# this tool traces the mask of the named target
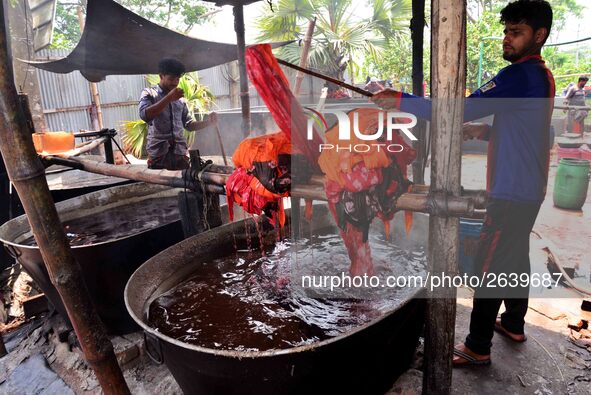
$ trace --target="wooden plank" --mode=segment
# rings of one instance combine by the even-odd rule
[[[433,109],[431,129],[431,191],[439,191],[456,197],[460,196],[461,190],[460,178],[463,111],[466,71],[466,0],[432,0],[432,85]],[[455,331],[456,299],[456,288],[441,288],[431,291],[427,307],[425,349],[425,370],[423,385],[423,394],[451,394],[452,361]],[[459,228],[459,218],[432,216],[430,217],[428,263],[431,276],[441,275],[444,271],[448,276],[458,272]]]
[[[29,319],[40,314],[40,313],[48,311],[49,309],[48,301],[44,294],[39,294],[34,296],[26,298],[23,302],[23,308],[25,316],[25,319]]]
[[[423,59],[424,55],[423,51],[424,39],[425,15],[425,0],[412,0],[412,18],[410,23],[412,44],[412,68],[413,94],[417,96],[424,96],[423,85],[424,78],[423,69]],[[412,143],[417,152],[417,159],[412,163],[413,175],[413,182],[417,184],[424,184],[424,174],[427,156],[427,123],[423,120],[419,119],[413,132],[418,139]]]

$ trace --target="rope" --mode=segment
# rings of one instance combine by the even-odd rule
[[[449,201],[448,196],[449,194],[443,191],[434,191],[428,194],[428,198],[427,207],[429,214],[441,217],[449,217]],[[440,205],[439,201],[443,201],[443,209]]]

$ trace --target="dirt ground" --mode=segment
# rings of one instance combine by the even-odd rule
[[[544,298],[532,299],[526,321],[527,342],[518,345],[496,335],[493,340],[492,365],[487,367],[456,369],[453,373],[453,394],[497,394],[501,393],[546,395],[553,394],[591,394],[591,350],[568,339],[581,334],[570,330],[566,325],[578,322],[582,318],[590,320],[580,309],[582,295],[567,291],[570,298]],[[71,336],[64,339],[59,317],[55,316],[48,320],[42,318],[27,323],[5,338],[9,354],[0,359],[0,394],[24,393],[29,394],[100,394],[101,390],[92,372],[82,360],[79,349],[70,347],[74,341]],[[575,212],[554,208],[552,202],[553,179],[556,169],[555,164],[551,169],[551,177],[547,197],[534,228],[543,239],[532,236],[532,266],[537,270],[545,270],[547,255],[541,250],[551,242],[553,250],[565,265],[576,267],[576,283],[591,289],[591,253],[589,247],[591,236],[591,198],[588,198],[582,211]],[[181,394],[180,389],[166,368],[155,364],[145,355],[141,333],[113,338],[117,355],[124,371],[125,378],[133,394]],[[485,155],[464,155],[463,159],[462,178],[464,188],[483,189],[486,170]],[[470,289],[460,289],[457,307],[456,328],[456,343],[462,341],[467,333],[471,308]],[[389,394],[420,394],[422,384],[422,372],[413,367],[396,382]],[[420,351],[413,366],[421,367]]]
[[[518,345],[496,334],[493,340],[492,366],[455,369],[453,373],[452,394],[534,394],[539,395],[562,394],[591,394],[591,348],[582,348],[568,339],[573,334],[576,338],[580,334],[568,328],[569,323],[573,324],[582,319],[591,320],[591,313],[583,312],[580,308],[583,297],[580,293],[565,290],[571,298],[551,298],[543,297],[530,299],[530,308],[526,317],[526,333],[529,341]],[[546,197],[533,230],[545,240],[532,236],[531,250],[532,272],[545,270],[546,255],[541,249],[550,244],[553,253],[558,255],[564,266],[576,268],[575,282],[591,292],[591,194],[589,194],[582,211],[565,210],[554,207],[552,196],[557,165],[554,155],[551,161],[549,184]],[[469,189],[483,189],[485,185],[486,157],[482,155],[464,155],[462,165],[462,185]],[[472,303],[470,289],[461,289],[458,293],[456,324],[456,344],[462,342],[468,333]],[[421,394],[422,376],[421,370],[411,369],[397,381],[390,394]]]

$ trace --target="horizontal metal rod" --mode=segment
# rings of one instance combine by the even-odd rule
[[[358,87],[351,85],[339,80],[311,70],[293,64],[281,59],[277,59],[278,63],[296,70],[315,77],[320,78],[337,85],[348,89],[367,97],[372,97],[373,93]]]

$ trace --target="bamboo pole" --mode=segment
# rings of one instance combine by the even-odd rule
[[[113,349],[90,298],[78,264],[72,256],[68,241],[62,228],[45,179],[45,171],[37,157],[23,114],[19,109],[18,100],[11,69],[8,62],[6,35],[4,29],[0,29],[0,148],[8,174],[19,195],[51,280],[59,293],[78,338],[86,360],[94,371],[105,394],[126,394],[130,393],[117,362]],[[4,20],[4,2],[0,6],[0,20]]]
[[[90,88],[93,105],[96,109],[98,125],[98,129],[103,129],[104,126],[103,121],[102,111],[98,89],[97,84],[93,82],[89,82]],[[85,21],[83,15],[82,8],[79,6],[77,6],[77,14],[79,22],[80,30],[82,33],[85,25]]]
[[[412,0],[412,19],[410,24],[412,43],[412,66],[413,94],[420,97],[424,96],[423,83],[424,79],[423,68],[423,50],[424,38],[425,16],[425,0]],[[419,119],[413,132],[418,139],[412,143],[417,152],[417,159],[412,163],[413,175],[413,182],[420,184],[424,184],[424,174],[427,157],[427,124],[424,120]]]
[[[120,165],[116,166],[105,163],[74,157],[66,159],[54,156],[50,156],[43,158],[50,163],[67,166],[94,173],[179,188],[198,189],[202,183],[207,192],[225,194],[225,185],[234,168],[228,166],[212,165],[197,175],[198,179],[194,180],[186,171],[153,170],[137,165]],[[414,211],[437,215],[442,215],[446,213],[451,216],[461,216],[472,217],[475,208],[482,208],[486,199],[486,193],[482,191],[464,191],[463,197],[447,197],[429,192],[429,185],[413,186],[411,193],[402,194],[399,198],[396,205],[397,209]],[[324,185],[323,177],[313,176],[310,184],[292,186],[291,197],[327,201]]]
[[[247,75],[245,57],[245,32],[243,8],[243,5],[237,5],[233,7],[234,21],[234,27],[237,39],[237,56],[239,69],[240,89],[240,94],[242,113],[242,131],[245,138],[249,136],[251,127],[250,105],[249,96],[248,76]]]
[[[466,0],[432,0],[432,57],[431,64],[433,103],[432,108],[431,139],[431,192],[455,197],[461,194],[461,152],[464,96],[466,75]],[[427,306],[425,337],[425,364],[423,382],[423,394],[450,394],[452,381],[452,364],[455,330],[456,306],[456,289],[452,287],[440,287],[429,291]],[[430,216],[428,261],[431,276],[454,275],[458,273],[459,227],[459,219],[442,216]]]

